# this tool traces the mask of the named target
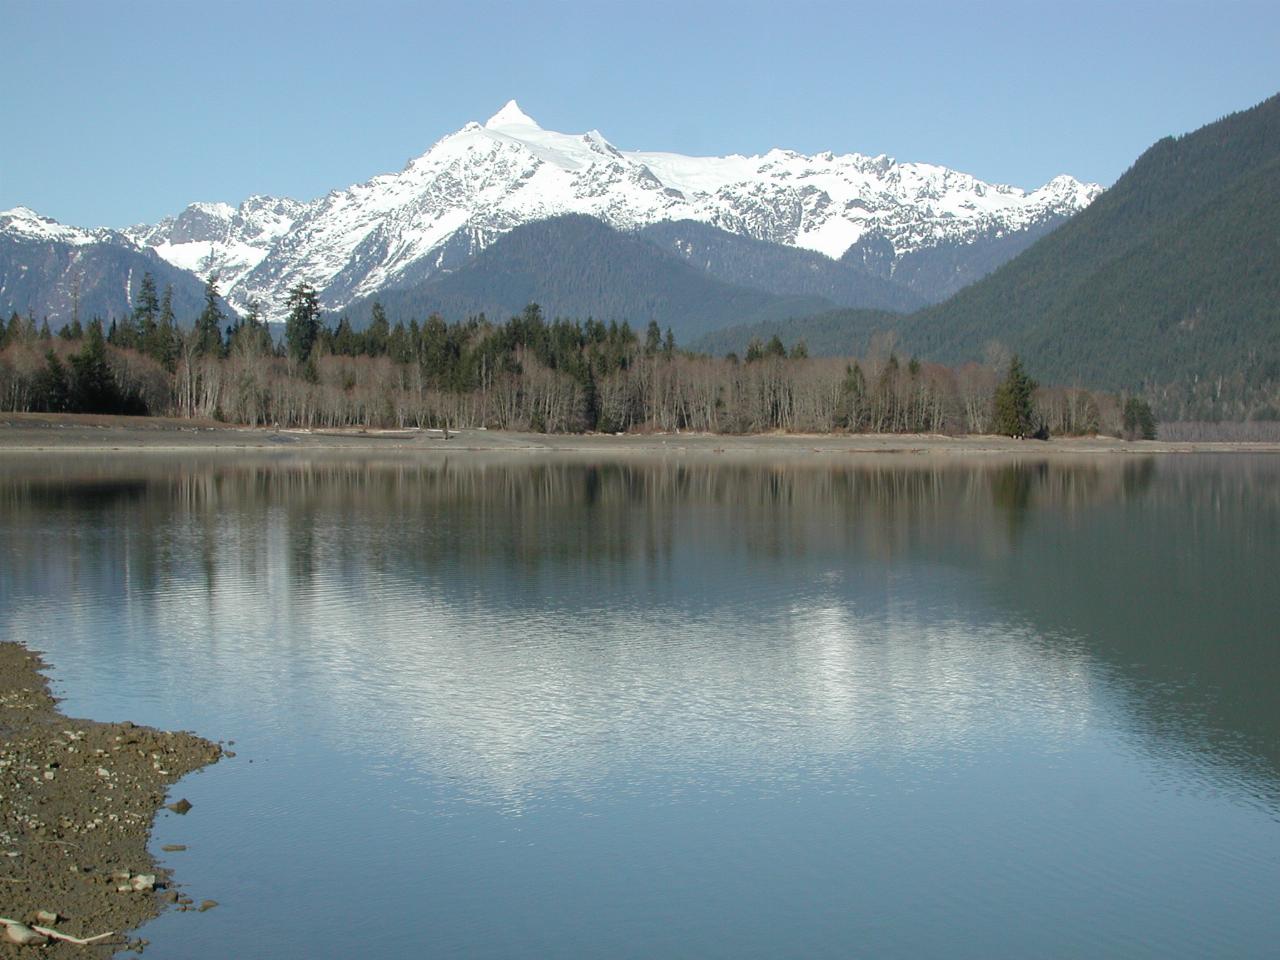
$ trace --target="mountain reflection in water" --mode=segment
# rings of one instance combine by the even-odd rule
[[[208,458],[115,460],[77,456],[41,461],[10,458],[0,469],[0,630],[49,652],[72,708],[280,745],[383,781],[405,815],[458,817],[481,808],[526,825],[571,806],[613,822],[629,804],[708,804],[729,819],[768,804],[818,810],[833,797],[874,810],[984,777],[1019,784],[1019,817],[1043,801],[1048,822],[1024,827],[1051,845],[1104,828],[1112,782],[1161,784],[1261,811],[1274,825],[1280,806],[1280,660],[1276,571],[1280,569],[1280,463],[1250,456],[988,461],[909,458],[714,461],[473,458],[435,462]],[[1060,767],[1081,797],[1078,825],[1030,785]],[[953,856],[959,810],[913,810],[918,829]],[[1217,944],[1168,927],[1147,940],[1172,951]],[[1106,950],[1125,921],[1120,911],[1075,947]],[[1090,884],[1088,858],[1061,867],[1071,884]],[[644,816],[617,821],[643,836]]]

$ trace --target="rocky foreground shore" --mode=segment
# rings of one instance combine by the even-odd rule
[[[169,874],[152,860],[146,849],[153,819],[165,803],[168,788],[186,774],[221,758],[220,746],[186,732],[165,732],[128,723],[104,723],[66,718],[57,710],[38,656],[15,644],[0,641],[0,919],[0,957],[106,957],[125,949],[142,952],[147,942],[131,932],[170,903],[177,909],[207,909],[213,902],[196,903],[171,884]],[[169,809],[185,813],[186,803],[176,799]]]

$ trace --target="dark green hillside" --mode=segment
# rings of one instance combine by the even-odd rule
[[[623,234],[588,216],[568,215],[521,226],[504,235],[461,268],[410,288],[385,290],[345,311],[357,328],[367,322],[373,299],[379,300],[392,318],[424,317],[434,311],[453,319],[482,312],[495,320],[519,313],[528,303],[539,303],[546,315],[628,321],[638,330],[655,320],[664,331],[670,327],[681,344],[720,326],[806,315],[833,308],[832,303],[819,297],[782,296],[718,280],[634,235]]]
[[[903,321],[902,315],[886,311],[846,309],[828,312],[807,317],[765,321],[727,327],[712,331],[690,344],[691,349],[717,356],[733,352],[744,356],[748,344],[754,339],[766,343],[776,334],[789,350],[802,340],[811,356],[862,356],[867,352],[872,337],[879,333],[897,330]]]
[[[730,233],[704,223],[686,220],[661,222],[642,228],[637,234],[667,252],[720,280],[785,296],[822,297],[840,306],[908,312],[924,306],[931,301],[897,282],[880,276],[854,259],[833,260],[820,253]]]
[[[1108,191],[1090,207],[986,279],[940,305],[915,314],[900,327],[903,346],[933,359],[952,362],[979,357],[988,341],[998,340],[1025,357],[1036,376],[1055,382],[1077,381],[1112,388],[1144,388],[1156,395],[1167,416],[1244,416],[1262,402],[1280,370],[1280,96],[1182,137],[1160,140]]]
[[[1065,293],[1053,307],[1059,323],[1028,324],[1029,341],[1046,364],[1082,379],[1116,385],[1154,384],[1240,372],[1253,382],[1280,378],[1280,162],[1279,157],[1215,196],[1214,201],[1190,216],[1163,227],[1142,244],[1096,270],[1089,281]]]

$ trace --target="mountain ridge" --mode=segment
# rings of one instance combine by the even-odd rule
[[[304,280],[319,289],[324,307],[334,310],[383,289],[422,281],[438,270],[454,269],[515,226],[566,213],[585,213],[624,231],[682,218],[705,223],[732,233],[816,252],[836,261],[857,242],[879,241],[889,252],[876,267],[887,281],[902,258],[948,244],[955,248],[1062,220],[1091,203],[1103,190],[1062,175],[1033,191],[980,181],[971,175],[924,163],[902,163],[883,155],[821,153],[807,156],[778,148],[757,156],[691,157],[670,153],[620,150],[595,130],[576,135],[546,131],[511,101],[483,124],[473,122],[441,139],[397,173],[383,174],[308,202],[254,196],[239,206],[198,203],[156,225],[130,228],[126,235],[183,268],[218,272],[229,301],[242,307],[257,298],[268,316],[279,319],[288,288]]]
[[[536,301],[547,316],[627,322],[640,332],[652,320],[664,331],[670,328],[681,344],[726,323],[799,316],[834,308],[830,301],[811,295],[781,295],[719,279],[635,233],[619,231],[595,218],[580,214],[566,214],[513,228],[455,272],[440,273],[415,286],[387,289],[353,302],[344,312],[358,330],[368,319],[376,300],[390,316],[424,318],[433,312],[456,319],[483,313],[493,320],[517,314],[528,304]]]
[[[68,322],[76,315],[84,323],[96,316],[103,319],[129,314],[145,273],[151,273],[159,290],[172,286],[174,311],[183,321],[198,314],[204,304],[204,281],[164,260],[149,248],[138,246],[118,232],[103,228],[90,231],[67,226],[22,207],[0,212],[0,303],[6,316],[11,312],[42,318],[46,316]],[[232,315],[226,303],[221,302],[222,309]]]

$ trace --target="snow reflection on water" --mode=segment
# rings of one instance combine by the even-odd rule
[[[224,906],[195,924],[173,915],[147,929],[158,950],[198,958],[253,953],[254,931],[286,927],[277,956],[345,955],[335,916],[403,917],[364,945],[366,956],[402,956],[429,941],[441,955],[844,956],[853,941],[880,955],[1037,955],[1046,942],[1094,956],[1140,940],[1165,956],[1261,955],[1279,932],[1272,914],[1277,811],[1276,711],[1252,692],[1275,675],[1267,644],[1270,596],[1258,588],[1280,545],[1274,466],[1206,464],[829,466],[542,463],[451,465],[104,463],[0,482],[0,622],[6,635],[47,651],[68,710],[236,738],[239,757],[183,784],[197,815],[160,826],[157,839],[191,843],[178,868]],[[247,862],[289,863],[287,889],[239,869]],[[1207,583],[1205,592],[1132,590],[1136,570],[1146,583]],[[1204,641],[1220,628],[1233,637],[1231,663]]]

